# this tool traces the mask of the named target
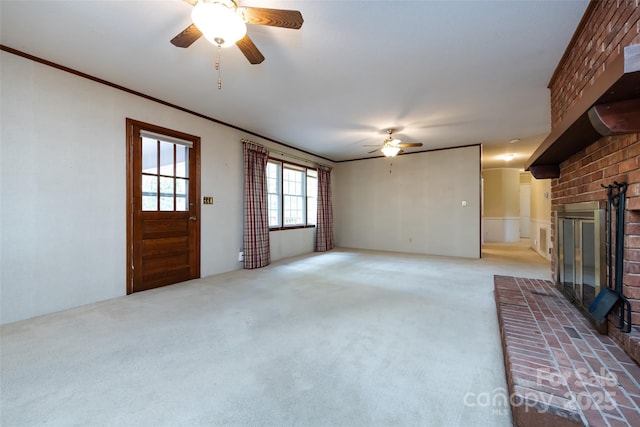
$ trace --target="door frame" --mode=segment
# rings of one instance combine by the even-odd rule
[[[133,284],[134,276],[133,272],[134,262],[134,217],[135,213],[134,206],[134,187],[137,178],[134,173],[134,127],[169,136],[192,141],[193,143],[192,153],[195,157],[195,171],[189,171],[189,179],[195,179],[194,212],[197,219],[194,224],[196,231],[195,241],[189,243],[195,248],[195,278],[200,278],[201,230],[201,208],[200,204],[201,192],[201,178],[200,137],[182,132],[151,124],[132,119],[126,117],[126,218],[126,295],[133,294]]]

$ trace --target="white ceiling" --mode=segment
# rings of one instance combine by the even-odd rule
[[[235,46],[221,52],[222,91],[217,89],[214,64],[217,48],[202,38],[187,49],[176,48],[168,41],[191,23],[191,5],[180,0],[150,1],[4,1],[0,2],[2,44],[163,100],[335,161],[375,156],[366,144],[381,144],[387,128],[395,128],[405,142],[424,142],[424,150],[484,143],[484,167],[520,167],[550,130],[549,95],[546,86],[588,4],[588,0],[556,1],[397,1],[243,0],[240,5],[300,10],[305,21],[301,31],[252,25],[247,32],[267,59],[261,65],[250,65]],[[496,159],[498,155],[509,151],[518,155],[511,163]],[[521,138],[521,143],[508,144],[512,138]]]

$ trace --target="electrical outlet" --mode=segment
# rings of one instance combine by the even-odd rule
[[[213,204],[213,197],[211,196],[204,196],[203,199],[203,204]]]
[[[244,261],[244,252],[242,251],[240,251],[238,257],[238,261],[240,262]]]

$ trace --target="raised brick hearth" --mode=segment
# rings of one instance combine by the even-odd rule
[[[515,425],[519,427],[560,426],[640,426],[640,367],[608,336],[597,334],[578,310],[559,293],[550,281],[502,276],[494,276],[495,295],[503,347],[506,373]]]

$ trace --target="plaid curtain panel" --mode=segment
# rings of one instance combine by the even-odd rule
[[[268,158],[268,151],[262,146],[248,141],[243,143],[245,176],[244,189],[244,269],[250,269],[264,267],[270,263],[270,254],[267,193],[266,174],[266,169]]]
[[[333,232],[333,218],[331,194],[331,168],[323,166],[318,166],[317,174],[318,178],[317,209],[316,237],[315,242],[315,252],[321,252],[328,251],[334,247]]]

